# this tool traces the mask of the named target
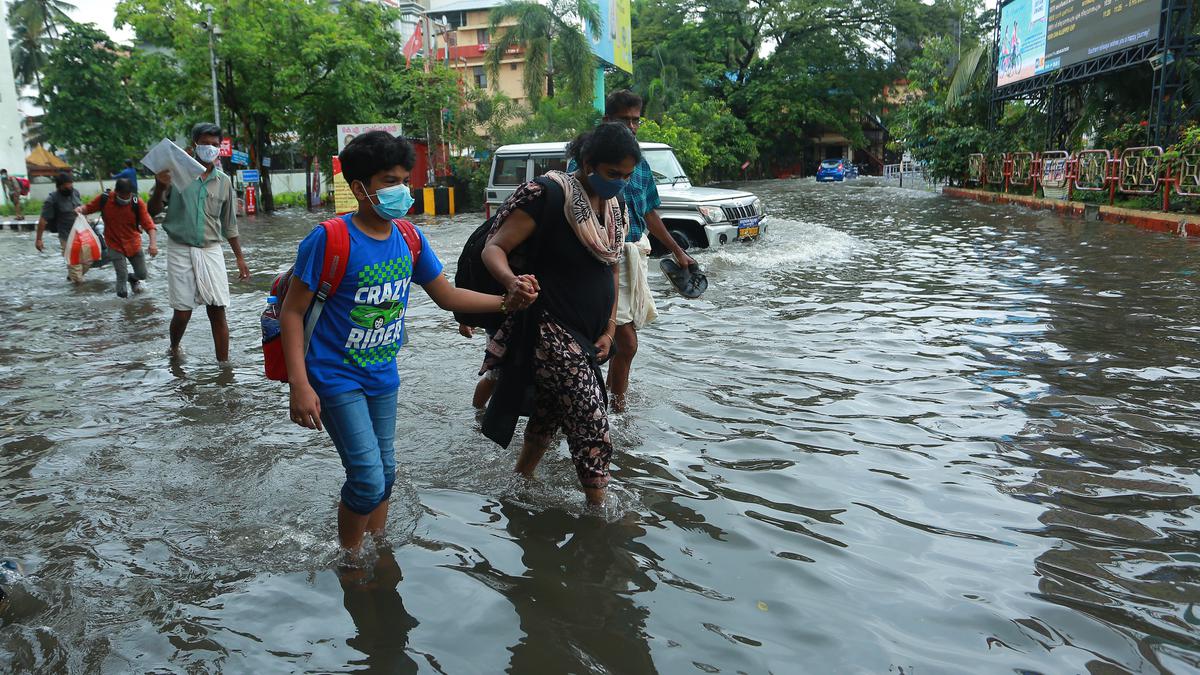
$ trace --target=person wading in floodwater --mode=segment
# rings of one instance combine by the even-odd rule
[[[6,169],[0,169],[0,185],[3,189],[14,209],[14,216],[16,220],[24,220],[21,199],[21,193],[22,189],[20,184],[15,176],[10,176]]]
[[[381,130],[356,136],[339,155],[343,175],[358,203],[358,211],[340,218],[350,240],[344,278],[329,295],[313,329],[310,342],[305,345],[305,317],[320,286],[326,258],[327,228],[316,227],[300,244],[280,319],[283,350],[289,376],[291,421],[308,428],[327,431],[339,454],[346,474],[337,511],[338,537],[342,547],[355,553],[366,533],[383,534],[396,470],[394,447],[399,379],[395,358],[403,343],[404,323],[412,283],[418,283],[441,309],[470,313],[506,312],[527,307],[537,298],[537,281],[531,277],[517,278],[503,297],[453,287],[442,274],[443,266],[425,238],[412,224],[398,222],[414,204],[406,182],[417,157],[410,143]],[[405,238],[419,239],[419,246],[410,247]]]
[[[510,440],[527,388],[532,384],[534,402],[516,471],[530,478],[558,429],[564,429],[574,465],[589,505],[604,502],[612,448],[604,387],[598,366],[611,355],[616,327],[618,271],[626,225],[625,205],[619,196],[642,158],[636,138],[621,124],[603,124],[569,144],[568,152],[579,168],[573,173],[553,171],[520,187],[497,211],[497,227],[481,257],[493,277],[506,289],[520,282],[509,263],[509,254],[522,245],[542,291],[535,308],[506,319],[489,344],[484,370],[504,368],[484,421],[484,432],[504,446]]]
[[[681,268],[686,269],[695,262],[670,234],[656,210],[661,204],[653,172],[647,161],[642,157],[622,193],[629,210],[629,230],[625,237],[624,253],[625,262],[619,266],[620,278],[615,339],[617,348],[609,366],[607,384],[614,412],[624,412],[632,362],[638,350],[638,330],[657,316],[648,284],[648,260],[651,247],[646,235],[647,230],[672,254]],[[606,100],[603,122],[621,124],[636,136],[642,120],[643,99],[627,89],[610,93]],[[573,162],[568,165],[568,172],[576,170]]]
[[[43,205],[35,236],[35,247],[40,252],[44,250],[43,233],[47,230],[57,233],[60,243],[60,250],[65,253],[67,241],[77,215],[77,210],[82,204],[79,192],[74,187],[73,179],[68,173],[60,173],[54,178],[56,190],[48,195]],[[77,285],[82,283],[84,275],[90,267],[90,263],[72,264],[68,263],[68,280]]]
[[[156,227],[148,212],[146,205],[138,198],[132,182],[127,178],[119,178],[115,184],[114,190],[97,196],[87,204],[77,209],[78,213],[86,216],[100,211],[105,225],[105,236],[116,277],[116,294],[122,298],[128,297],[129,286],[136,293],[140,293],[147,274],[146,260],[142,248],[141,232],[147,232],[149,236],[148,250],[152,258],[158,254]],[[132,264],[133,274],[128,273]]]
[[[204,305],[210,321],[217,360],[223,363],[229,360],[229,332],[225,309],[230,303],[229,281],[221,242],[226,240],[235,256],[240,280],[248,280],[250,272],[241,249],[236,221],[236,203],[231,180],[216,164],[221,140],[221,129],[213,123],[201,123],[193,127],[191,153],[206,171],[188,185],[173,186],[169,170],[158,173],[148,206],[150,216],[156,216],[166,207],[167,215],[162,225],[170,240],[167,250],[167,274],[169,303],[174,311],[170,326],[170,349],[173,356],[180,356],[180,344],[194,309]]]

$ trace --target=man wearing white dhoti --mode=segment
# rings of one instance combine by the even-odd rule
[[[210,320],[217,360],[223,363],[229,359],[229,333],[225,309],[230,303],[229,285],[222,244],[226,240],[236,259],[240,280],[249,279],[249,271],[240,246],[236,221],[236,201],[231,180],[217,165],[221,136],[221,128],[209,123],[200,123],[193,128],[190,152],[205,168],[205,172],[186,186],[172,186],[170,171],[159,172],[148,206],[151,215],[158,215],[166,206],[167,212],[162,229],[168,234],[167,271],[169,303],[174,311],[170,326],[171,353],[178,356],[181,342],[193,310],[203,304]]]

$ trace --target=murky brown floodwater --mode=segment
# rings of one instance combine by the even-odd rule
[[[778,181],[749,184],[775,215],[768,240],[699,254],[712,284],[702,302],[671,297],[656,270],[662,318],[643,333],[630,412],[616,419],[616,488],[605,519],[583,514],[565,451],[549,458],[531,487],[510,478],[514,456],[480,437],[468,402],[482,345],[457,336],[452,319],[419,293],[410,318],[411,345],[403,351],[398,451],[403,487],[394,495],[391,534],[369,583],[341,585],[334,569],[334,508],[341,468],[326,436],[288,424],[284,389],[261,378],[256,317],[272,274],[284,268],[315,217],[297,213],[243,223],[254,283],[236,287],[232,312],[234,367],[222,371],[213,361],[205,318],[197,316],[187,337],[188,361],[172,367],[165,354],[168,316],[162,258],[153,262],[149,293],[126,302],[114,298],[110,268],[93,272],[81,290],[67,288],[59,258],[34,252],[31,233],[0,232],[0,556],[19,559],[27,574],[8,587],[12,602],[0,612],[0,672],[420,672],[475,673],[905,672],[1182,673],[1200,669],[1200,421],[1200,249],[1195,241],[889,188]],[[450,263],[479,215],[426,223],[434,248]]]

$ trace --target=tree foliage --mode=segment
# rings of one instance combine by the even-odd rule
[[[101,178],[108,175],[127,158],[139,156],[154,137],[156,130],[150,118],[152,110],[137,88],[126,86],[127,58],[105,34],[89,24],[72,24],[61,38],[48,60],[43,81],[46,102],[41,131],[49,142],[66,150],[72,163],[90,170]]]
[[[402,40],[392,27],[399,15],[379,2],[340,2],[335,9],[330,0],[214,0],[214,21],[222,30],[215,44],[222,120],[239,146],[250,148],[251,165],[261,170],[264,208],[271,210],[270,170],[263,163],[283,142],[296,141],[307,159],[329,157],[337,150],[333,131],[338,123],[394,120],[403,124],[406,134],[439,138],[443,131],[441,112],[444,107],[458,107],[461,96],[457,75],[440,65],[426,72],[418,59],[408,68],[398,48]],[[201,9],[188,0],[122,0],[118,5],[118,21],[132,26],[143,43],[169,50],[169,55],[149,54],[140,59],[134,73],[138,84],[151,94],[158,115],[178,133],[212,114],[205,113],[209,88],[209,36],[201,25]]]
[[[66,12],[75,9],[74,5],[64,0],[14,0],[9,8],[8,15],[12,36],[10,49],[15,81],[20,86],[36,86],[40,94],[42,73],[49,60],[49,53],[62,32],[74,23]]]
[[[523,88],[531,109],[537,109],[545,91],[545,96],[556,97],[555,82],[559,78],[565,85],[566,100],[572,103],[583,103],[591,100],[595,68],[588,37],[581,28],[581,24],[588,24],[591,38],[600,38],[600,14],[595,0],[549,0],[549,5],[533,0],[510,0],[491,11],[489,21],[493,43],[487,54],[486,62],[490,77],[494,80],[498,78],[502,60],[517,49],[524,53]]]

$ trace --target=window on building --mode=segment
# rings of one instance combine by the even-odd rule
[[[518,69],[518,64],[517,62],[513,62],[511,63],[510,64],[510,70],[514,71]]]
[[[473,70],[475,86],[481,89],[486,89],[488,85],[487,82],[487,77],[485,68],[481,66],[476,66]]]
[[[489,33],[488,29],[477,29],[477,44],[482,45],[486,45],[490,44],[489,37]]]

